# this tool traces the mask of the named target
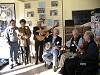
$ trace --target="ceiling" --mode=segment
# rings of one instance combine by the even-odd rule
[[[17,0],[23,2],[34,1],[38,1],[36,0]]]

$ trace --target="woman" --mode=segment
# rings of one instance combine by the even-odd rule
[[[28,64],[28,62],[30,51],[29,47],[30,43],[30,40],[31,32],[28,26],[25,26],[26,22],[26,20],[25,19],[21,19],[20,21],[21,27],[17,30],[19,30],[19,35],[20,45],[22,50],[22,54],[25,53],[25,57],[24,55],[22,55],[23,61],[26,63],[24,64]]]

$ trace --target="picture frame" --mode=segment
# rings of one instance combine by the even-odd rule
[[[8,24],[9,26],[9,23],[11,19],[15,20],[16,18],[15,7],[15,3],[0,3],[0,19],[1,23],[0,24],[3,24],[1,25],[0,26],[0,32],[3,32],[6,28]]]
[[[25,9],[30,9],[31,7],[31,3],[25,3],[24,6]]]
[[[24,16],[27,18],[32,17],[34,17],[34,11],[25,10],[24,12]]]
[[[50,10],[50,16],[57,16],[58,15],[58,11],[56,10]]]
[[[57,7],[58,5],[58,1],[51,1],[51,7]]]
[[[38,8],[37,11],[38,9],[38,13],[45,13],[45,8]]]
[[[46,18],[46,14],[39,14],[39,19],[41,20],[45,20]]]
[[[27,13],[27,17],[34,17],[34,11],[28,11]]]

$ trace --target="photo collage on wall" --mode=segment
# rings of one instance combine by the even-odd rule
[[[58,0],[51,0],[51,6],[52,10],[50,10],[50,16],[57,16],[58,14],[57,8],[58,4]],[[53,9],[53,7],[54,7],[54,8]],[[57,9],[54,9],[55,8]]]
[[[45,21],[46,16],[45,11],[45,2],[44,1],[40,1],[38,4],[37,13],[38,11],[39,16],[39,20],[41,20]]]
[[[31,3],[26,3],[24,4],[25,12],[24,10],[25,14],[25,17],[34,17],[34,11],[30,11],[31,7]]]

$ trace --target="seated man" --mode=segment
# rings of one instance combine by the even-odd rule
[[[81,54],[82,55],[78,57],[78,56],[74,58],[70,59],[66,59],[64,63],[63,75],[75,75],[75,71],[78,66],[82,66],[86,67],[82,69],[81,72],[82,75],[92,75],[90,73],[92,72],[93,75],[97,75],[94,73],[96,72],[98,63],[97,64],[98,58],[98,49],[96,44],[94,40],[94,34],[90,31],[86,31],[84,35],[84,42],[85,40],[86,44],[84,44],[83,48],[82,48],[79,50],[84,52]]]
[[[57,59],[59,54],[60,47],[61,49],[62,38],[58,36],[59,34],[59,30],[58,29],[54,29],[53,32],[53,34],[48,36],[48,37],[45,42],[46,44],[47,42],[47,44],[43,53],[42,57],[44,61],[45,61],[48,66],[48,69],[52,68],[52,64],[55,71],[55,69],[56,69],[58,61],[57,63]],[[48,41],[51,45],[51,48],[50,46],[48,50]]]
[[[74,58],[75,55],[76,57],[76,51],[77,47],[80,47],[82,43],[83,40],[81,35],[79,35],[79,33],[77,29],[74,29],[72,32],[72,37],[66,44],[66,45],[68,49],[66,53],[62,54],[60,60],[59,64],[60,72],[63,68],[64,62],[66,58],[70,58],[68,59],[73,58]],[[77,45],[77,46],[76,47],[76,45]]]

